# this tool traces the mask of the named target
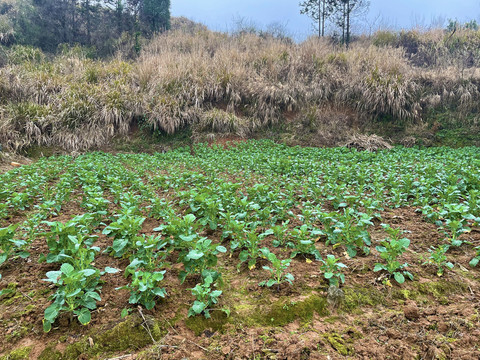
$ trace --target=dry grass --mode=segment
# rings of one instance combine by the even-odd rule
[[[391,149],[392,147],[386,140],[381,137],[376,135],[353,134],[344,146],[348,148],[354,148],[360,151],[371,151],[369,152],[387,149]]]
[[[80,55],[65,54],[48,61],[36,50],[19,47],[8,50],[7,65],[0,69],[0,143],[12,150],[21,150],[33,144],[58,146],[71,151],[92,149],[109,142],[113,136],[127,134],[134,119],[142,117],[154,129],[171,134],[190,126],[196,135],[215,133],[248,137],[257,130],[289,121],[287,114],[295,114],[294,121],[307,126],[324,136],[329,145],[345,141],[354,116],[359,121],[389,118],[393,121],[419,124],[428,111],[454,107],[465,116],[478,111],[480,75],[475,54],[465,55],[460,62],[457,55],[466,53],[476,44],[479,33],[462,31],[458,39],[448,38],[448,34],[438,32],[389,35],[376,34],[372,41],[366,39],[346,49],[313,38],[299,44],[249,34],[232,36],[211,32],[201,27],[178,26],[179,30],[159,36],[150,43],[134,63],[117,59],[105,62],[88,60]],[[430,59],[428,63],[420,61],[420,57]],[[336,136],[335,129],[344,133]]]

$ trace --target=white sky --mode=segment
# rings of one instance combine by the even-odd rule
[[[302,39],[313,33],[311,22],[309,18],[299,12],[299,0],[193,0],[172,0],[172,16],[184,16],[193,20],[203,23],[213,30],[225,31],[235,29],[235,19],[243,19],[253,23],[260,27],[264,27],[271,23],[276,22],[285,25],[290,35],[298,39]],[[357,30],[368,31],[379,27],[402,28],[410,28],[419,25],[428,26],[432,21],[452,19],[457,19],[463,22],[475,19],[480,19],[480,0],[372,0],[369,12],[365,19],[356,23]]]

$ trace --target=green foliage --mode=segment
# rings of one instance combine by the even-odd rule
[[[97,236],[103,230],[102,243],[111,242],[106,254],[123,258],[113,260],[126,266],[125,276],[131,302],[150,309],[166,294],[164,283],[165,269],[172,269],[182,280],[197,281],[192,291],[195,301],[189,311],[190,316],[204,314],[208,318],[220,299],[223,266],[247,265],[253,278],[265,275],[261,285],[274,288],[295,281],[289,272],[293,256],[318,259],[321,273],[331,286],[341,286],[345,280],[342,259],[329,255],[322,259],[317,248],[345,250],[350,257],[359,253],[368,254],[373,220],[383,217],[390,220],[396,213],[395,207],[410,207],[445,234],[447,246],[431,249],[428,264],[438,265],[440,274],[452,266],[445,253],[455,240],[468,241],[465,233],[478,227],[480,212],[480,174],[478,164],[478,148],[453,149],[449,148],[394,148],[388,151],[362,152],[345,148],[318,148],[290,147],[270,141],[247,141],[228,148],[197,143],[194,157],[186,147],[152,155],[125,153],[113,154],[98,152],[76,156],[55,156],[0,174],[0,202],[7,204],[2,221],[8,224],[21,219],[20,224],[0,229],[1,256],[10,258],[20,256],[31,244],[19,239],[39,239],[46,242],[48,251],[42,259],[61,270],[47,273],[47,279],[56,291],[45,315],[45,329],[49,330],[61,315],[87,323],[98,300],[102,273],[95,265],[99,251]],[[383,224],[387,238],[376,244],[380,260],[374,268],[400,283],[411,276],[401,259],[411,244],[401,230]],[[315,299],[306,308],[283,301],[254,322],[264,324],[283,324],[293,317],[283,306],[301,315],[302,321],[310,321],[313,311],[324,313],[325,300]],[[375,292],[355,289],[355,294],[344,288],[346,308],[352,309],[362,304],[376,305],[370,298]],[[84,213],[71,219],[57,216],[68,202]],[[0,293],[12,303],[17,295],[13,284]],[[476,249],[470,266],[478,266],[480,252]],[[263,269],[255,269],[261,261]],[[107,267],[106,272],[116,271]]]
[[[162,240],[160,236],[147,236],[143,235],[135,238],[138,240],[135,243],[133,250],[133,254],[131,257],[131,262],[126,269],[126,274],[132,274],[140,268],[142,268],[148,271],[152,271],[159,267],[159,263],[164,260],[167,254],[166,249],[167,241]]]
[[[115,257],[121,257],[133,249],[137,240],[139,240],[138,234],[145,219],[146,218],[136,215],[126,214],[118,217],[116,221],[113,222],[103,230],[103,234],[114,237],[113,245],[106,250],[111,251]]]
[[[241,251],[239,255],[240,262],[238,265],[239,269],[242,263],[248,261],[248,267],[251,271],[255,268],[257,260],[260,255],[259,243],[264,235],[259,235],[254,231],[248,231],[242,245],[246,249]]]
[[[78,270],[66,263],[61,266],[60,271],[51,271],[47,273],[47,279],[44,280],[52,283],[58,287],[57,291],[50,299],[55,301],[45,310],[43,324],[44,332],[49,332],[55,320],[61,312],[67,312],[72,313],[78,317],[79,322],[85,325],[89,323],[91,319],[91,314],[90,310],[96,309],[96,302],[101,300],[99,293],[98,294],[100,273],[97,269],[90,268]]]
[[[226,253],[227,249],[223,246],[213,244],[211,239],[205,238],[201,238],[192,246],[188,252],[184,251],[179,257],[179,261],[183,262],[184,266],[184,270],[180,271],[179,276],[182,283],[184,282],[186,277],[190,274],[202,274],[208,268],[214,268],[216,265],[218,260],[217,255],[220,253]]]
[[[165,288],[160,288],[158,285],[164,278],[165,271],[148,272],[139,270],[133,273],[131,283],[118,289],[128,289],[130,292],[129,304],[141,304],[148,310],[153,309],[155,305],[157,296],[163,298],[166,296],[166,292]]]
[[[476,256],[473,258],[472,259],[469,263],[470,266],[474,267],[478,265],[480,261],[480,246],[479,246],[475,248],[476,252]]]
[[[380,257],[386,261],[386,265],[379,263],[375,264],[374,270],[375,272],[383,270],[388,272],[390,276],[393,276],[396,281],[400,284],[404,283],[406,277],[413,281],[413,275],[404,269],[410,266],[406,263],[402,264],[396,259],[407,250],[410,244],[410,240],[406,238],[401,238],[403,231],[400,229],[395,229],[386,224],[382,224],[383,229],[391,236],[381,242],[381,246],[377,246],[376,250],[380,253]]]
[[[23,240],[15,239],[16,235],[16,231],[19,225],[20,224],[13,224],[4,228],[0,228],[0,267],[10,258],[17,257],[25,258],[29,256],[29,253],[25,250],[27,242]],[[1,280],[1,273],[0,278]]]
[[[144,0],[108,1],[104,2],[76,0],[65,2],[59,2],[55,0],[32,1],[18,1],[16,9],[9,14],[11,24],[4,24],[0,15],[0,32],[5,43],[14,42],[39,47],[47,51],[53,52],[58,49],[64,53],[66,48],[79,48],[84,47],[86,53],[105,55],[110,55],[122,34],[133,36],[137,34],[146,36],[156,32],[164,31],[170,29],[170,0],[155,1],[151,0]],[[4,35],[2,27],[6,27]]]
[[[367,229],[372,225],[372,217],[364,213],[358,212],[351,208],[344,208],[342,215],[333,218],[328,216],[323,217],[327,231],[327,244],[330,243],[337,247],[341,245],[345,246],[347,252],[350,257],[355,257],[359,249],[367,256],[370,252],[371,239]]]
[[[260,251],[265,258],[270,261],[272,267],[268,266],[263,266],[262,268],[270,272],[271,278],[267,280],[260,282],[258,286],[264,286],[271,287],[275,285],[279,286],[282,284],[287,282],[291,285],[293,285],[294,277],[292,274],[286,272],[291,263],[291,259],[287,259],[281,260],[277,258],[275,254],[270,252],[268,248],[262,248]]]
[[[66,262],[72,263],[77,255],[81,253],[84,258],[93,261],[94,255],[100,249],[92,246],[97,237],[89,234],[91,228],[91,224],[95,221],[93,215],[88,213],[81,216],[78,216],[65,223],[57,222],[44,222],[51,230],[42,234],[45,235],[49,252],[45,257],[41,257],[49,263],[57,262],[61,263]]]
[[[285,246],[286,242],[286,236],[288,232],[289,219],[285,222],[284,222],[280,225],[275,225],[271,227],[272,233],[273,234],[275,238],[272,243],[274,247]]]
[[[324,273],[324,278],[329,281],[329,285],[332,286],[340,287],[340,282],[342,285],[345,281],[345,276],[342,271],[344,269],[348,267],[339,261],[341,260],[334,257],[334,255],[328,254],[326,260],[322,259],[320,260],[322,264],[319,269]]]
[[[45,56],[41,50],[37,48],[31,46],[15,45],[9,50],[8,55],[8,61],[13,64],[34,63],[40,63],[45,61]]]
[[[423,264],[429,264],[437,266],[437,275],[441,277],[444,273],[445,269],[453,269],[454,265],[448,261],[446,254],[450,247],[448,244],[444,244],[437,247],[438,248],[432,247],[429,249],[430,255],[428,259]]]
[[[188,312],[188,316],[195,316],[203,313],[206,319],[211,318],[210,311],[210,307],[218,302],[218,298],[223,292],[219,290],[213,290],[212,286],[215,286],[214,280],[211,275],[204,278],[204,279],[202,284],[197,284],[194,288],[190,289],[192,293],[196,298],[193,304],[190,308]]]
[[[290,237],[293,239],[286,244],[293,249],[291,256],[293,258],[299,254],[308,255],[313,255],[316,259],[320,259],[320,254],[316,248],[314,238],[323,233],[317,229],[311,230],[307,224],[303,224],[302,226],[295,228],[290,232]]]

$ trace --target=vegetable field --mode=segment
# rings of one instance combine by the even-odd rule
[[[345,358],[438,359],[479,359],[480,353],[480,150],[476,148],[451,149],[447,148],[413,149],[400,148],[372,153],[343,148],[329,149],[289,147],[268,141],[250,141],[219,146],[197,145],[193,156],[187,148],[156,154],[111,154],[96,152],[75,157],[63,156],[41,159],[33,164],[0,175],[0,333],[0,359],[106,359],[110,358],[183,359],[341,359]]]

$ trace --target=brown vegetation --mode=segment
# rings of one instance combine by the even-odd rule
[[[413,31],[399,33],[379,32],[370,39],[359,40],[348,49],[334,45],[326,40],[310,39],[300,44],[249,34],[231,36],[180,24],[178,30],[154,38],[135,62],[117,58],[110,61],[94,61],[86,58],[78,47],[49,61],[40,51],[18,46],[6,50],[5,66],[0,69],[0,143],[10,150],[18,151],[33,145],[57,146],[67,150],[87,150],[107,144],[114,136],[125,136],[139,121],[144,127],[170,134],[189,127],[194,131],[194,138],[202,139],[202,134],[213,133],[246,137],[273,126],[286,125],[296,129],[297,137],[312,132],[315,145],[333,145],[344,142],[353,132],[364,131],[367,124],[380,120],[395,124],[407,124],[418,128],[427,117],[436,112],[455,113],[455,121],[462,120],[476,127],[480,92],[479,55],[480,31],[464,30],[451,34],[439,30],[423,33]]]

